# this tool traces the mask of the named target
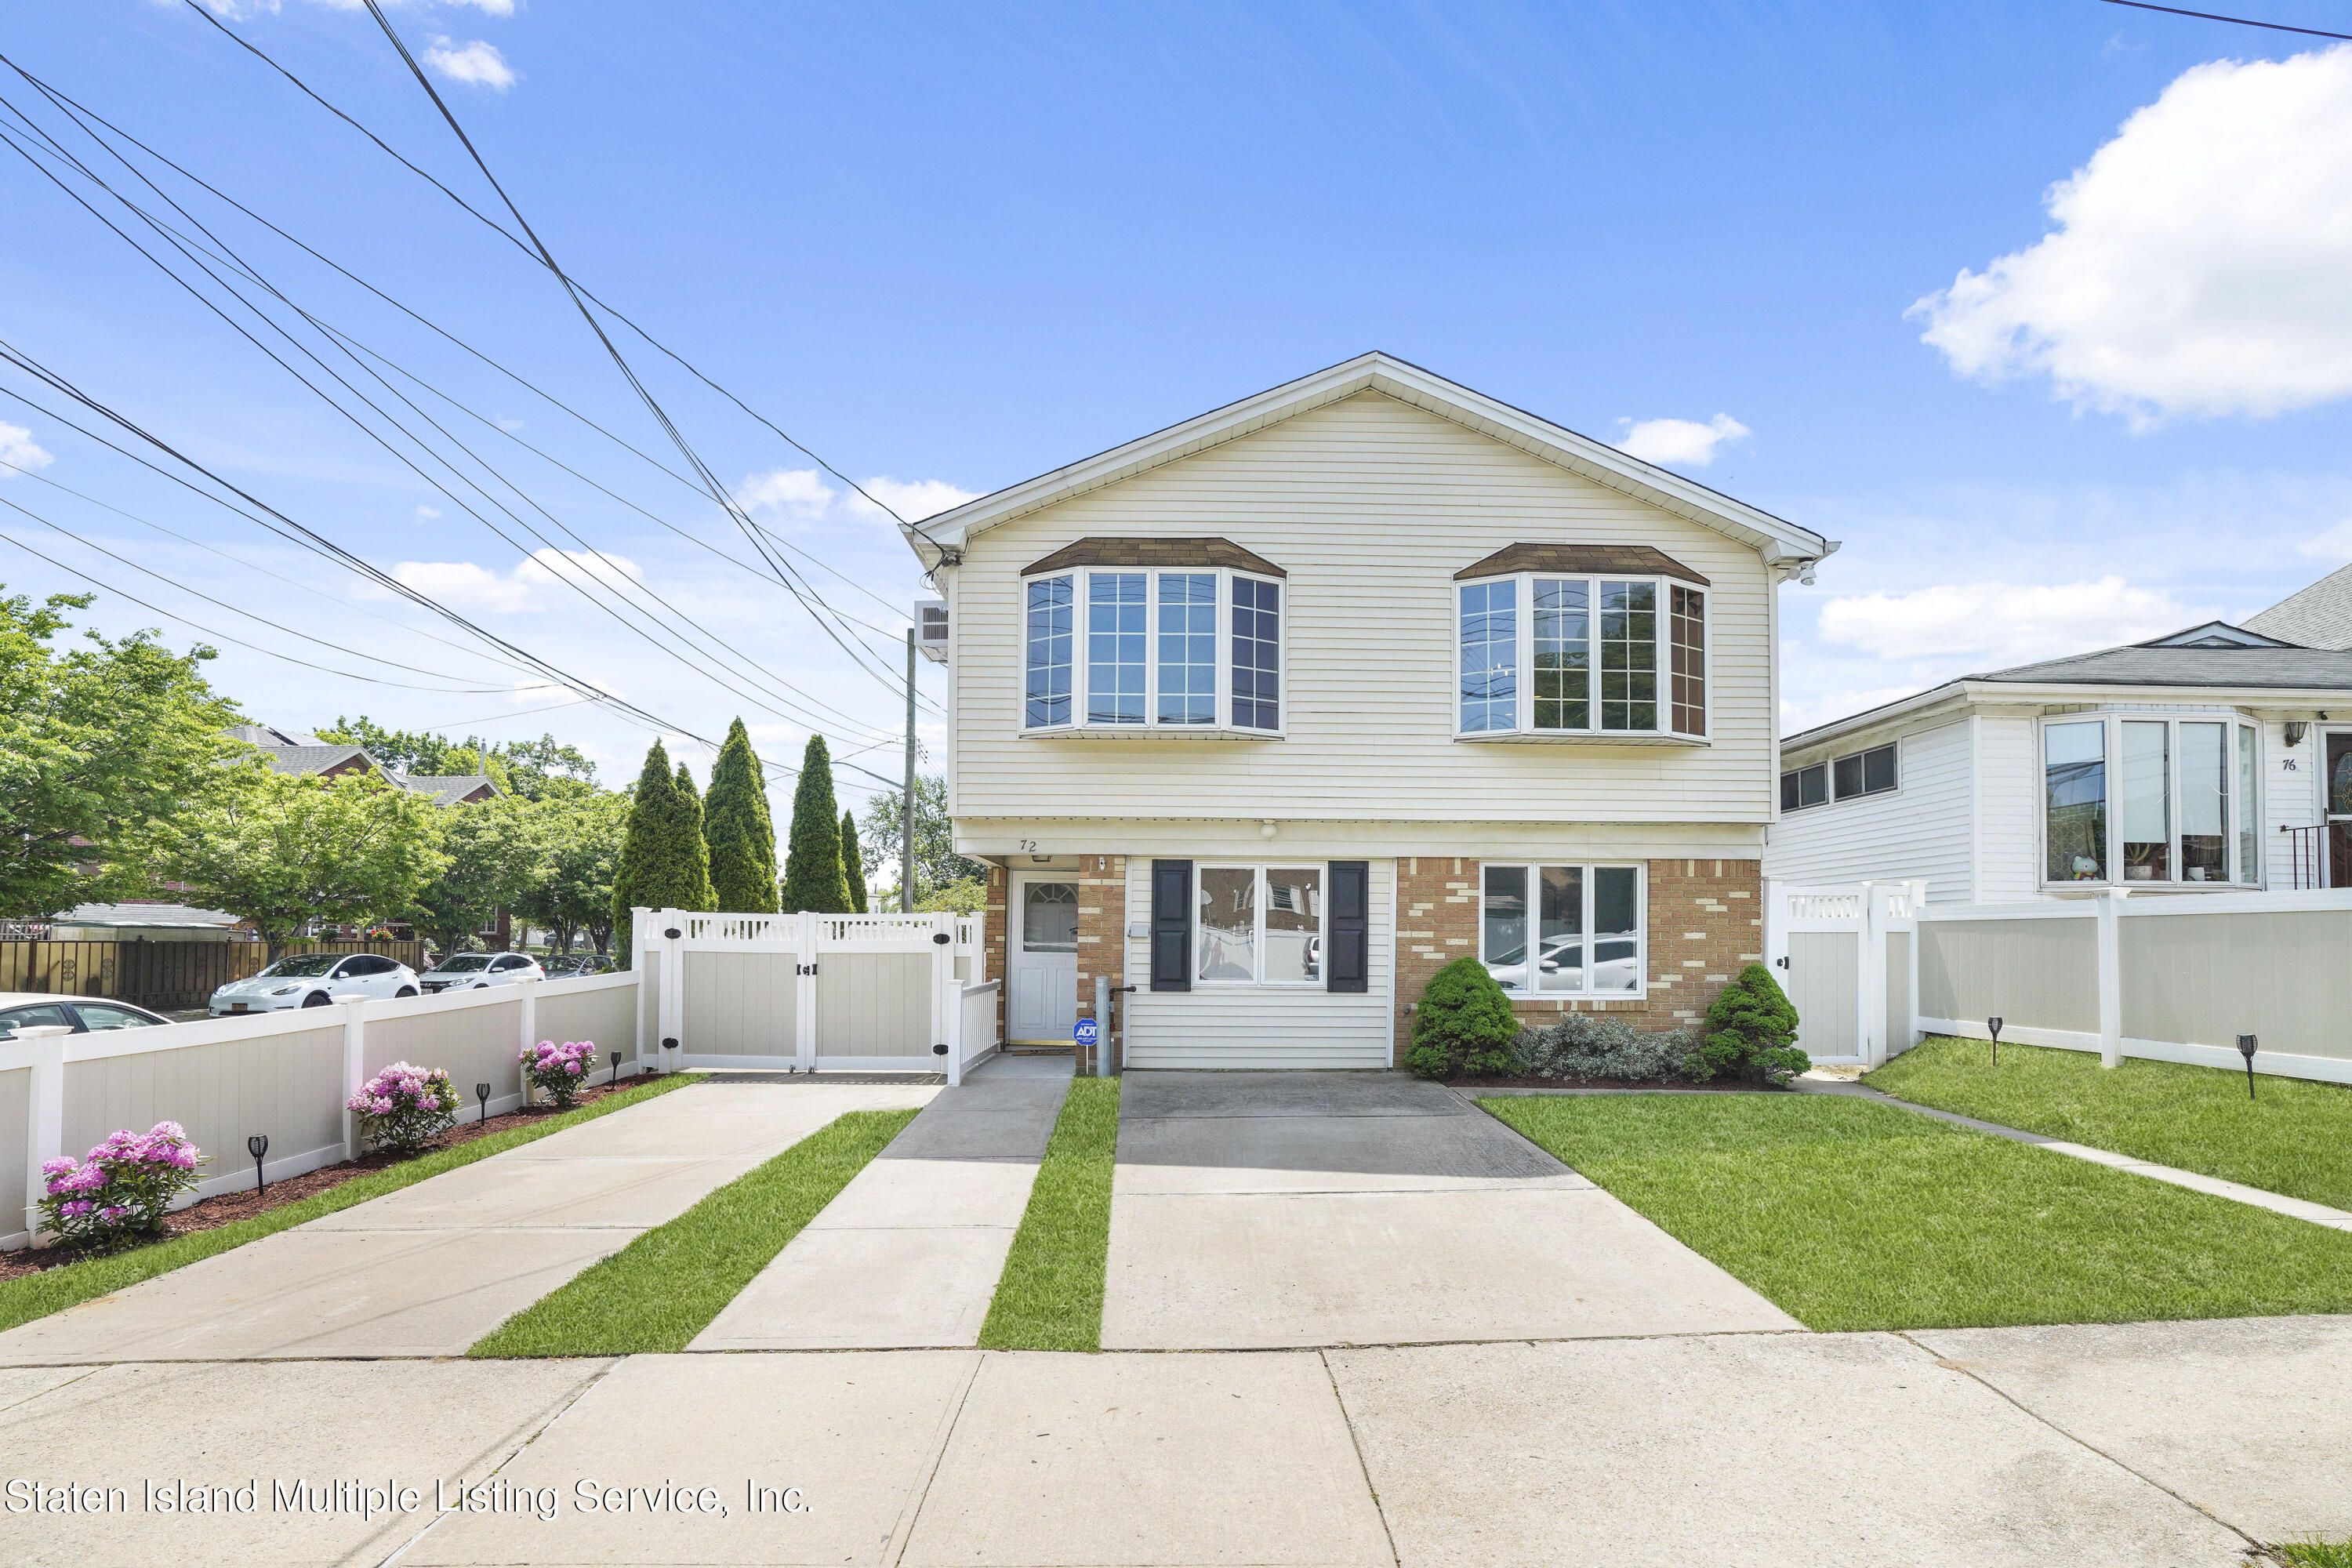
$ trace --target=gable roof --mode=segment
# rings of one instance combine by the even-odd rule
[[[2352,648],[2352,564],[2332,573],[2270,607],[2246,619],[2246,627],[2266,635],[2284,637],[2305,647],[2332,649]]]
[[[2218,619],[2132,646],[2142,647],[2290,647],[2302,646],[2286,639],[2267,636]]]
[[[389,775],[393,783],[410,792],[433,795],[436,805],[446,806],[464,802],[468,796],[486,787],[495,795],[499,793],[488,775],[416,775],[394,773]]]
[[[1836,551],[1837,542],[1680,476],[1385,353],[1374,352],[1344,362],[907,526],[902,531],[927,570],[958,556],[972,535],[1078,495],[1124,479],[1366,391],[1382,393],[1737,540],[1794,573]]]
[[[283,773],[322,773],[357,760],[372,771],[375,765],[373,758],[360,746],[325,743],[274,745],[264,743],[260,747],[272,771]]]

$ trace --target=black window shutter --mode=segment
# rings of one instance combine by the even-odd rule
[[[1369,861],[1334,861],[1328,867],[1329,902],[1328,930],[1327,990],[1332,993],[1365,993],[1368,989],[1369,951]]]
[[[1151,991],[1189,991],[1191,976],[1190,951],[1192,863],[1188,860],[1154,860],[1152,864],[1151,901]]]

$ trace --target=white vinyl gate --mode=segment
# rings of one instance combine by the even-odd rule
[[[635,911],[636,968],[652,979],[643,989],[643,1037],[656,1044],[663,1067],[813,1071],[938,1071],[959,1082],[963,1069],[995,1047],[992,1008],[966,1005],[967,978],[979,967],[980,921],[949,914],[699,913],[665,910]]]
[[[1876,1064],[1913,1044],[1910,1018],[1914,985],[1912,933],[1927,892],[1925,882],[1871,882],[1832,887],[1797,887],[1769,880],[1766,886],[1766,958],[1800,1018],[1796,1043],[1818,1062]]]

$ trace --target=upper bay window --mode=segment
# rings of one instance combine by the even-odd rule
[[[2226,716],[2157,717],[2136,713],[2071,715],[2042,725],[2044,783],[2043,842],[2044,880],[2051,883],[2260,883],[2258,736],[2253,727]]]
[[[1224,540],[1088,540],[1057,552],[1029,568],[1023,589],[1026,605],[1024,731],[1068,729],[1100,732],[1279,732],[1282,726],[1282,635],[1286,585],[1281,569]]]
[[[1458,574],[1455,593],[1458,690],[1457,732],[1464,736],[1678,735],[1696,739],[1707,734],[1706,581],[1654,550],[1645,548],[1516,544]]]

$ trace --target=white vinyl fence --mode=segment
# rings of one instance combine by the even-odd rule
[[[2001,1017],[2003,1040],[2098,1052],[2109,1066],[2128,1057],[2238,1068],[2238,1037],[2256,1037],[2256,1072],[2352,1083],[2352,889],[2152,895],[2117,889],[2086,898],[1998,906],[1925,905],[1912,884],[1878,882],[1828,889],[1767,883],[1767,953],[1801,1016],[1800,1044],[1819,1059],[1877,1064],[1932,1034],[1989,1038],[1988,1019]]]
[[[394,1060],[448,1069],[467,1115],[479,1114],[475,1086],[489,1084],[489,1114],[501,1114],[525,1102],[520,1050],[541,1039],[594,1041],[601,1079],[609,1080],[616,1050],[622,1077],[646,1069],[636,1028],[637,975],[625,973],[396,999],[344,998],[333,1005],[114,1031],[27,1030],[0,1044],[0,1248],[28,1245],[37,1223],[43,1161],[63,1154],[78,1158],[116,1129],[145,1130],[161,1121],[177,1121],[211,1161],[191,1201],[254,1182],[247,1139],[266,1134],[265,1174],[280,1181],[357,1154],[357,1123],[342,1106],[361,1084]]]
[[[976,917],[926,913],[823,914],[704,913],[667,910],[636,911],[633,953],[647,982],[640,995],[640,1036],[658,1045],[665,1067],[831,1071],[937,1071],[958,1084],[964,1070],[996,1048],[994,985],[971,984],[981,964],[981,921]]]

